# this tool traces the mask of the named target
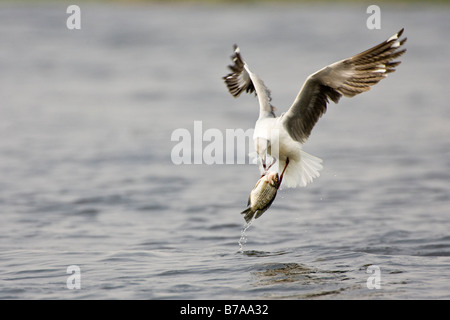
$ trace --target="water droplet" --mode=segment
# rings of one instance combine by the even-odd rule
[[[243,253],[243,247],[244,245],[247,241],[247,237],[245,234],[246,230],[250,227],[254,220],[254,218],[244,225],[244,226],[241,231],[241,236],[238,242],[240,248],[239,251],[241,253]]]

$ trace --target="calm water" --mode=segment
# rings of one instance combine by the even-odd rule
[[[223,6],[81,5],[81,30],[66,29],[66,5],[0,5],[0,93],[0,299],[432,299],[450,299],[450,117],[448,79],[450,68],[449,7],[382,6],[381,30],[366,29],[366,6]],[[245,222],[239,212],[245,208],[247,196],[259,176],[255,165],[173,165],[171,132],[183,127],[193,134],[194,120],[202,121],[203,129],[252,128],[257,116],[257,99],[248,95],[235,100],[228,93],[220,77],[226,74],[233,43],[238,43],[247,61],[272,90],[273,103],[284,112],[294,99],[305,77],[327,64],[359,52],[391,36],[404,26],[408,50],[397,72],[363,95],[332,105],[316,127],[304,150],[325,160],[322,176],[306,188],[281,190],[271,209],[249,227],[242,252],[238,243]],[[67,289],[67,266],[78,265],[81,273],[81,290]],[[368,271],[375,266],[379,269],[381,289],[367,289]]]

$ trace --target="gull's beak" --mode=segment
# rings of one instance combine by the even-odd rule
[[[266,154],[261,158],[262,164],[262,165],[264,169],[265,173],[267,171],[266,160]]]

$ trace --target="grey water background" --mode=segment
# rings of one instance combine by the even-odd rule
[[[47,4],[0,4],[0,299],[450,299],[450,117],[448,75],[450,71],[449,7],[426,4],[381,4],[381,30],[368,30],[366,4],[303,5],[289,4],[244,5],[148,4],[81,4],[81,30],[66,29],[67,6],[63,2]],[[325,160],[321,177],[305,188],[281,190],[272,207],[246,231],[247,240],[241,251],[238,244],[245,221],[239,213],[245,208],[248,194],[259,176],[255,165],[174,165],[171,160],[173,130],[187,128],[194,140],[193,121],[202,121],[203,133],[210,128],[220,129],[252,128],[257,116],[257,100],[250,95],[232,99],[222,81],[235,42],[239,44],[245,59],[272,91],[273,103],[281,113],[289,107],[306,77],[323,66],[366,49],[389,37],[404,26],[408,49],[397,71],[367,93],[329,105],[326,115],[318,122],[304,150]],[[69,290],[66,284],[69,265],[79,265],[81,272],[81,290]],[[369,290],[367,284],[369,266],[379,267],[382,288]]]

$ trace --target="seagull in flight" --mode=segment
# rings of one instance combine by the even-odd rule
[[[403,54],[407,49],[401,49],[407,38],[400,39],[404,30],[403,28],[387,40],[367,50],[346,59],[330,64],[307,77],[294,102],[286,112],[277,117],[275,113],[275,109],[272,105],[270,91],[259,77],[251,71],[248,65],[243,59],[238,46],[234,44],[234,52],[231,58],[234,64],[227,66],[232,71],[223,78],[229,91],[234,97],[238,97],[242,92],[253,93],[257,96],[260,109],[253,136],[254,146],[261,164],[260,168],[262,175],[267,174],[276,162],[275,169],[279,172],[284,171],[284,186],[288,188],[294,188],[298,186],[305,186],[320,175],[319,171],[322,169],[322,160],[303,151],[302,146],[307,140],[319,118],[325,113],[329,100],[337,103],[342,96],[352,97],[363,92],[367,91],[394,70],[402,62],[394,60]]]

